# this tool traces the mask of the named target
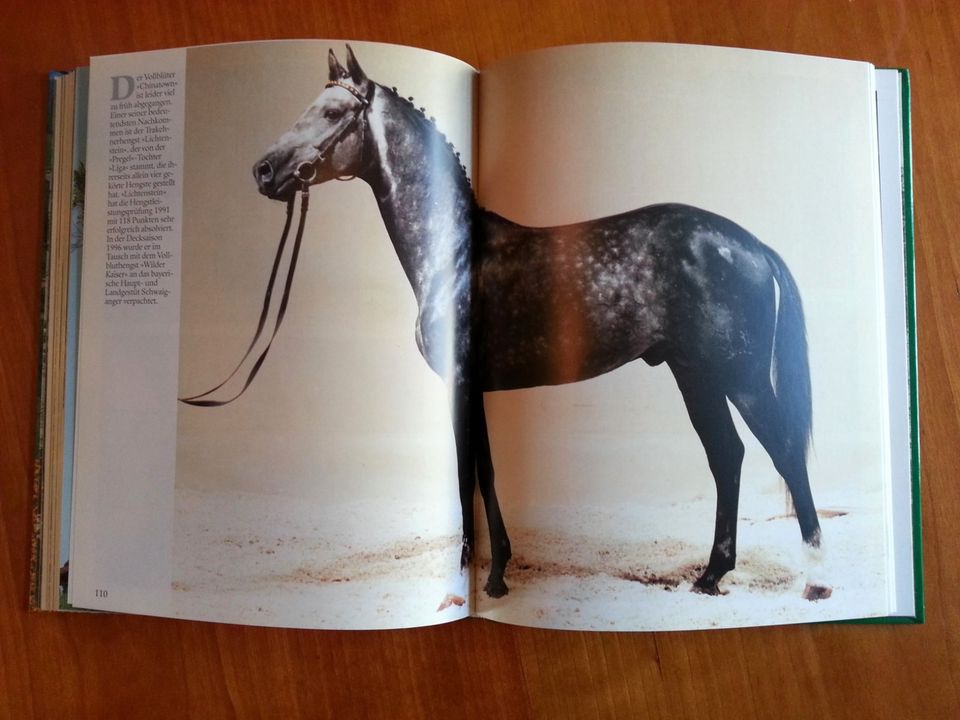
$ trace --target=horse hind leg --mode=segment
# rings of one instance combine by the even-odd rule
[[[770,456],[777,471],[784,480],[791,494],[801,532],[807,563],[807,576],[803,597],[811,601],[829,598],[833,589],[821,578],[823,559],[823,538],[810,487],[806,461],[807,439],[791,429],[791,418],[787,417],[770,384],[762,382],[751,388],[731,393],[730,398],[749,428]]]
[[[741,465],[744,454],[744,446],[737,433],[723,391],[710,381],[709,374],[677,367],[670,365],[682,395],[689,417],[706,453],[708,462],[716,484],[717,498],[714,541],[708,565],[692,587],[695,592],[713,595],[723,594],[718,585],[723,576],[736,566],[736,539]]]

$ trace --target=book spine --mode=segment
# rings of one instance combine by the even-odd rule
[[[906,291],[910,414],[911,480],[913,540],[914,560],[915,623],[925,622],[922,552],[922,530],[919,413],[918,355],[915,272],[914,210],[912,180],[912,141],[910,76],[908,69],[900,69],[903,155],[902,201],[903,205],[905,280]]]

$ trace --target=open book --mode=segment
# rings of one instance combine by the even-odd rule
[[[361,42],[287,41],[203,47],[94,58],[89,69],[55,79],[49,273],[34,604],[265,625],[340,628],[402,627],[475,616],[534,626],[614,630],[700,628],[866,618],[922,619],[907,75],[855,62],[713,47],[625,44],[554,48],[505,60],[480,72],[455,59],[419,49]],[[70,177],[85,188],[85,202],[71,204]]]

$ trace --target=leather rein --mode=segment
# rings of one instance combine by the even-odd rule
[[[298,165],[293,174],[300,184],[300,211],[297,231],[276,320],[267,345],[257,358],[239,392],[226,400],[216,400],[208,397],[226,385],[239,371],[253,351],[265,327],[272,297],[292,221],[295,196],[286,201],[286,218],[272,267],[255,334],[244,355],[231,373],[219,384],[207,391],[193,396],[178,398],[184,404],[201,407],[217,407],[227,405],[241,396],[251,384],[259,371],[278,332],[286,311],[301,245],[309,204],[309,184],[316,176],[317,168],[327,160],[328,156],[346,136],[348,131],[359,122],[361,138],[361,155],[358,167],[362,167],[363,153],[363,135],[366,129],[366,115],[371,103],[371,96],[365,96],[352,87],[337,80],[326,83],[324,90],[334,86],[345,89],[361,102],[359,109],[322,143],[316,146],[316,157],[311,161],[303,162]],[[352,180],[355,176],[337,176],[338,180]]]

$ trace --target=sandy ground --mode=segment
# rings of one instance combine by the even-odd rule
[[[467,597],[467,573],[459,573],[460,543],[459,507],[431,511],[408,503],[358,502],[326,506],[284,496],[200,491],[177,489],[173,579],[174,614],[179,617],[248,624],[324,628],[382,628],[434,624],[465,616],[468,607],[450,602],[444,610],[437,610],[447,600]]]
[[[479,614],[501,621],[547,627],[615,630],[677,629],[818,621],[886,614],[887,598],[880,511],[866,509],[871,503],[823,506],[820,514],[826,547],[818,573],[833,589],[832,597],[814,603],[802,599],[807,563],[795,518],[768,512],[783,498],[741,503],[738,566],[722,583],[723,597],[707,597],[689,591],[709,554],[713,519],[713,497],[653,507],[625,504],[616,508],[548,508],[505,511],[515,555],[507,571],[508,596],[497,601],[478,594]],[[468,597],[466,574],[459,573],[459,523],[457,507],[432,512],[408,503],[358,502],[325,507],[286,497],[178,489],[173,592],[176,616],[230,622],[304,627],[371,628],[429,624],[458,619],[469,609],[449,601]],[[479,537],[481,583],[489,567],[486,537]]]
[[[821,621],[887,614],[886,570],[883,558],[883,535],[879,512],[845,506],[820,509],[825,548],[815,569],[816,576],[832,588],[831,598],[813,602],[802,599],[809,563],[795,518],[769,512],[779,501],[775,496],[766,502],[741,501],[737,567],[721,581],[722,596],[705,596],[690,591],[708,559],[712,540],[714,503],[712,496],[658,507],[627,506],[599,509],[548,508],[524,512],[523,521],[510,530],[514,554],[506,575],[510,592],[504,599],[492,600],[481,594],[477,600],[480,615],[507,622],[556,628],[618,630],[670,630]],[[489,556],[482,556],[478,579],[485,580]]]

